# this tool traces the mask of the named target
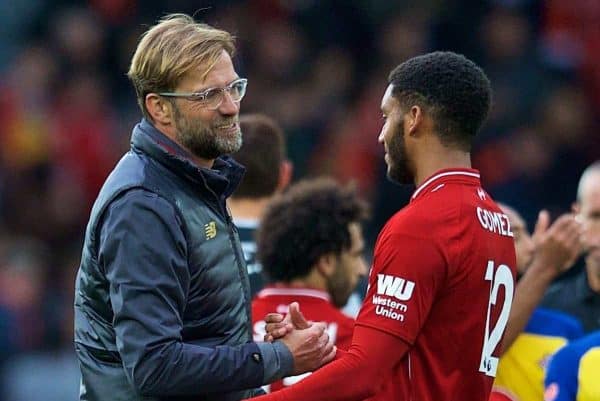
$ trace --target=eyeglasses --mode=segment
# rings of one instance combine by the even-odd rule
[[[237,103],[241,101],[246,92],[247,83],[247,79],[243,78],[240,78],[223,87],[219,88],[209,88],[201,92],[182,93],[168,92],[161,92],[157,94],[164,97],[183,98],[187,100],[201,103],[202,105],[210,110],[216,110],[222,103],[226,92],[228,92],[232,101]]]

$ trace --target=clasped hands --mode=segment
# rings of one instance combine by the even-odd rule
[[[270,313],[265,316],[266,323],[264,341],[268,342],[279,341],[284,343],[293,355],[294,361],[294,376],[303,373],[313,371],[334,359],[336,353],[336,349],[327,332],[325,323],[308,322],[300,311],[298,302],[294,302],[289,305],[288,313],[284,316],[278,313]]]

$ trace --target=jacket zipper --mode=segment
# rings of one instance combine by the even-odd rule
[[[240,247],[236,245],[235,236],[235,232],[237,229],[233,223],[232,218],[228,210],[225,202],[221,200],[213,190],[207,184],[203,176],[204,185],[213,196],[216,201],[220,209],[219,214],[225,217],[226,224],[228,228],[228,232],[230,244],[234,251],[234,255],[236,262],[241,283],[244,290],[243,294],[245,302],[245,307],[247,319],[247,327],[251,339],[252,334],[251,305],[251,301],[247,296],[250,292],[249,284],[247,280],[244,280],[244,273],[247,272],[245,264],[241,262],[244,258]],[[226,207],[222,207],[224,203]]]

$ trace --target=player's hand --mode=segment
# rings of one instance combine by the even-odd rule
[[[294,375],[310,372],[331,361],[335,357],[336,349],[329,337],[324,323],[315,323],[305,329],[299,329],[293,330],[279,340],[285,344],[293,355],[294,363]]]
[[[283,337],[294,329],[305,329],[310,327],[312,323],[307,321],[300,311],[299,304],[296,302],[292,302],[288,308],[288,312],[285,317],[281,314],[277,313],[270,313],[265,316],[265,320],[266,324],[265,329],[266,333],[263,341],[270,342]]]
[[[581,243],[582,227],[573,214],[565,214],[561,216],[551,225],[549,214],[546,210],[542,210],[539,215],[534,231],[533,238],[535,245],[535,253],[534,258],[540,266],[546,266],[548,272],[555,276],[567,270],[574,265],[575,261],[581,252]]]

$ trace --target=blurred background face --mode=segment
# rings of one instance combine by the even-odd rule
[[[581,194],[581,198],[579,204],[579,214],[583,227],[582,243],[584,247],[584,251],[588,254],[588,258],[592,258],[596,265],[600,266],[600,172],[594,172],[587,180]]]
[[[177,141],[196,156],[205,159],[214,159],[224,154],[236,152],[241,146],[242,140],[241,131],[239,127],[239,103],[233,102],[229,94],[225,93],[222,104],[215,110],[209,110],[200,103],[182,99],[172,101],[175,126],[177,130]],[[174,91],[176,92],[201,92],[209,88],[224,87],[238,78],[229,55],[225,50],[222,55],[203,82],[200,73],[196,71],[190,71]]]
[[[384,145],[385,153],[385,161],[387,165],[387,175],[389,179],[400,184],[408,184],[413,182],[412,175],[409,167],[409,163],[404,136],[403,119],[399,104],[396,98],[392,97],[392,85],[389,85],[382,100],[381,108],[383,113],[384,123],[379,136],[379,142]]]
[[[336,307],[342,307],[348,302],[348,298],[356,287],[360,277],[367,274],[367,266],[364,257],[364,242],[361,225],[357,223],[351,223],[348,228],[350,234],[351,242],[350,248],[341,252],[337,259],[335,269],[333,275],[327,278],[327,287],[333,302]]]
[[[510,224],[514,237],[517,266],[517,274],[523,274],[533,259],[534,253],[534,243],[532,239],[525,223],[521,216],[515,210],[501,206],[502,211],[508,216]]]

